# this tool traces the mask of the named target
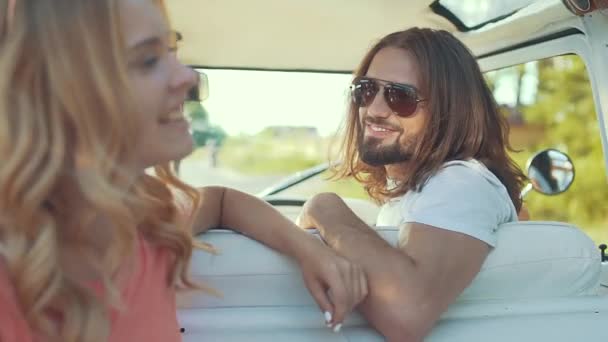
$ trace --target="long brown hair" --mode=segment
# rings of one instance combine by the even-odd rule
[[[422,28],[412,28],[387,35],[374,45],[365,56],[354,75],[364,76],[376,54],[385,47],[400,48],[410,53],[417,62],[420,79],[420,90],[430,114],[424,131],[411,159],[414,165],[409,165],[408,177],[395,189],[387,189],[387,175],[384,166],[371,166],[361,161],[358,149],[363,134],[359,114],[359,109],[351,100],[340,152],[341,164],[335,169],[337,178],[353,177],[363,184],[369,195],[379,202],[401,195],[411,190],[419,191],[428,179],[440,169],[445,162],[453,160],[465,160],[472,158],[479,160],[504,184],[517,211],[521,206],[520,192],[525,176],[507,153],[512,150],[508,141],[508,123],[500,113],[498,107],[474,57],[467,47],[447,31]]]
[[[132,260],[138,232],[151,243],[168,251],[172,256],[167,286],[194,286],[187,276],[188,264],[192,253],[191,220],[181,218],[174,203],[174,193],[179,192],[189,199],[195,209],[200,199],[198,191],[179,181],[167,165],[157,166],[155,176],[135,169],[134,141],[138,128],[127,75],[123,36],[120,23],[119,0],[18,0],[10,27],[0,18],[0,189],[0,272],[5,272],[14,286],[17,300],[31,328],[49,340],[74,341],[105,341],[109,332],[108,311],[120,304],[115,276],[126,260]],[[65,265],[67,252],[90,270],[102,286],[104,296],[99,296]],[[101,251],[90,223],[99,215],[110,220],[105,231],[111,242]],[[86,212],[73,211],[67,204],[76,201],[86,203]],[[59,320],[50,318],[49,312],[59,316]],[[6,6],[6,0],[1,0],[0,5]]]

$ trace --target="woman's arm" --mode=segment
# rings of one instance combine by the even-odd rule
[[[339,256],[317,238],[300,228],[269,204],[257,197],[229,188],[213,186],[199,189],[202,197],[199,207],[195,215],[193,233],[196,235],[216,227],[232,229],[252,238],[280,252],[293,258],[299,263],[307,287],[323,311],[331,313],[333,318],[329,323],[338,330],[345,315],[363,300],[367,294],[367,281],[361,268],[353,263]]]
[[[201,195],[201,202],[195,216],[192,234],[197,235],[212,228],[226,228],[235,230],[263,243],[268,246],[284,254],[296,257],[302,246],[302,240],[314,240],[314,237],[304,233],[291,221],[266,202],[256,197],[237,190],[219,186],[199,188]]]

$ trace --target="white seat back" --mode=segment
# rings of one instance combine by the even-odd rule
[[[209,337],[213,332],[230,331],[238,335],[240,330],[234,326],[238,321],[243,333],[258,329],[280,333],[284,329],[285,336],[299,329],[323,329],[322,316],[303,283],[300,272],[295,263],[287,258],[247,237],[228,230],[212,230],[203,236],[204,240],[212,244],[222,252],[216,256],[201,252],[195,252],[192,264],[192,273],[195,280],[203,282],[222,292],[224,298],[217,298],[201,293],[183,296],[181,300],[180,321],[186,326],[187,332],[199,331]],[[561,223],[529,221],[505,224],[498,229],[498,243],[486,260],[479,274],[457,301],[478,301],[490,299],[512,299],[580,296],[594,293],[598,290],[601,264],[598,250],[584,233],[573,226]],[[379,228],[378,233],[393,245],[397,244],[398,230],[393,228]],[[374,334],[359,317],[355,316],[350,324],[364,326],[356,334]]]

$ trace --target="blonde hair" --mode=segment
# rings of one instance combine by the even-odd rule
[[[12,19],[14,6],[15,5],[14,0],[0,0],[0,41],[3,38],[8,28],[9,22]]]
[[[186,196],[196,209],[200,200],[198,191],[179,181],[167,165],[157,166],[155,175],[141,175],[134,166],[134,149],[137,125],[134,107],[130,100],[124,49],[117,0],[74,1],[70,0],[39,1],[19,0],[10,29],[0,17],[0,157],[0,264],[13,283],[19,303],[32,330],[51,340],[74,341],[104,341],[109,333],[108,314],[112,307],[120,307],[115,277],[121,265],[133,256],[138,231],[153,245],[168,249],[173,257],[167,285],[195,287],[186,274],[192,251],[191,220],[180,220],[171,189]],[[80,263],[90,269],[102,286],[103,296],[99,296],[65,265],[68,256],[77,255]],[[110,219],[106,233],[111,242],[101,251],[90,226],[99,215]],[[76,213],[67,205],[76,201],[86,204],[87,209]],[[0,0],[0,6],[6,6],[6,0]],[[58,314],[61,320],[50,320]]]

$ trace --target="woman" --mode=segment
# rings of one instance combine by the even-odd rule
[[[175,59],[176,35],[171,33],[161,0],[0,0],[0,153],[0,341],[179,341],[175,308],[175,288],[196,288],[186,275],[193,244],[192,236],[215,226],[230,226],[298,260],[306,283],[322,310],[332,315],[328,325],[334,328],[367,293],[365,278],[359,267],[341,258],[259,199],[234,190],[218,187],[194,189],[176,179],[168,164],[191,153],[192,143],[181,109],[187,93],[196,80],[193,72]],[[154,176],[144,170],[155,167]]]

